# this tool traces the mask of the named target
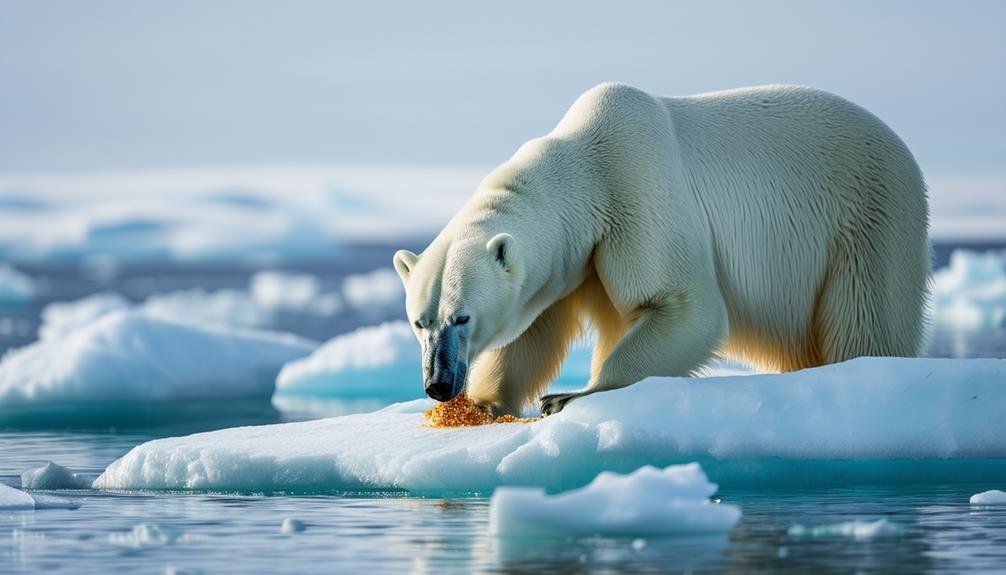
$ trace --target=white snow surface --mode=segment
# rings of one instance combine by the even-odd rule
[[[862,358],[839,364],[785,374],[699,378],[651,378],[626,388],[574,400],[561,413],[531,424],[497,424],[471,428],[433,429],[424,426],[423,411],[433,404],[429,399],[397,404],[380,411],[305,422],[230,429],[144,443],[109,466],[93,485],[104,489],[299,490],[305,491],[391,489],[436,493],[485,492],[504,485],[565,489],[585,485],[601,471],[630,471],[646,464],[661,466],[698,461],[712,480],[724,485],[793,485],[959,481],[976,483],[1006,480],[1006,434],[1002,434],[1002,414],[1006,408],[1006,360]]]
[[[969,502],[972,505],[1006,505],[1006,492],[999,490],[988,490],[971,496]]]
[[[316,276],[309,274],[285,272],[273,270],[266,270],[255,273],[250,280],[250,294],[255,303],[265,309],[297,311],[314,311],[322,315],[330,315],[339,309],[340,301],[336,294],[321,294],[321,282]]]
[[[936,320],[959,329],[1006,328],[1006,252],[1000,251],[977,252],[966,250],[955,250],[951,255],[949,265],[933,273],[933,289]]]
[[[283,363],[310,353],[314,343],[291,335],[257,331],[205,328],[151,317],[140,312],[127,310],[109,313],[85,326],[44,339],[7,353],[0,362],[0,411],[56,405],[83,405],[113,402],[148,402],[269,397],[273,389],[273,381]]]
[[[53,339],[66,336],[76,330],[92,323],[99,318],[113,312],[128,309],[133,305],[123,296],[117,293],[107,291],[93,294],[76,300],[64,302],[54,302],[46,305],[41,312],[41,323],[38,331],[40,339]]]
[[[34,280],[29,276],[9,265],[4,263],[0,263],[0,306],[17,306],[25,304],[34,298],[36,293],[36,286]]]
[[[546,495],[544,489],[527,487],[500,487],[491,498],[489,531],[492,535],[514,537],[611,535],[616,536],[690,535],[728,532],[741,517],[741,509],[735,505],[713,503],[708,498],[716,492],[717,486],[709,481],[697,463],[659,468],[644,466],[626,476],[604,471],[585,487],[555,495]]]

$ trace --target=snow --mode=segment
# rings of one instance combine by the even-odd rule
[[[999,490],[989,490],[971,496],[969,501],[971,505],[1006,505],[1006,492]]]
[[[651,535],[688,535],[728,532],[737,522],[742,514],[738,506],[712,503],[708,498],[716,492],[717,486],[709,481],[697,463],[659,468],[645,466],[625,476],[603,471],[585,487],[556,495],[547,495],[543,489],[524,487],[501,487],[491,498],[489,532],[496,536],[519,536],[523,537],[608,535],[612,536]]]
[[[585,485],[601,471],[631,471],[644,464],[663,466],[697,461],[720,487],[923,483],[942,482],[981,483],[1006,481],[1006,435],[1002,434],[1001,415],[1006,404],[1006,361],[991,359],[937,359],[861,358],[843,363],[787,374],[699,378],[651,378],[630,387],[577,399],[559,414],[531,424],[498,424],[470,428],[436,429],[424,427],[423,411],[433,405],[430,399],[397,404],[380,411],[305,422],[231,429],[143,443],[109,466],[93,485],[104,489],[179,489],[267,491],[398,490],[433,494],[488,492],[499,486],[533,486],[564,490]]]
[[[68,469],[52,462],[48,462],[39,468],[27,470],[21,473],[21,489],[86,489],[90,486],[91,481]]]
[[[937,320],[950,326],[960,329],[1006,328],[1006,252],[957,250],[951,254],[949,266],[936,271],[933,276],[934,300]]]
[[[794,538],[847,538],[859,541],[867,541],[878,537],[897,536],[904,532],[904,528],[898,524],[890,522],[885,519],[881,519],[874,521],[866,521],[856,520],[832,524],[809,527],[798,524],[792,526],[787,530],[787,535]]]
[[[55,335],[7,353],[0,362],[0,420],[26,413],[57,411],[72,417],[74,408],[129,404],[139,402],[192,402],[196,400],[268,399],[273,389],[273,381],[283,363],[309,353],[314,347],[312,342],[286,334],[206,328],[150,317],[140,312],[127,310],[112,312],[87,325],[63,334]]]
[[[9,265],[0,263],[0,306],[18,306],[23,305],[33,299],[36,292],[36,286],[32,278]]]
[[[346,277],[343,283],[343,294],[345,299],[350,306],[365,313],[385,310],[389,308],[398,309],[404,309],[405,290],[397,272],[391,268],[380,268],[367,273],[350,275]]]
[[[233,289],[222,289],[214,291],[207,291],[199,288],[157,294],[153,294],[140,306],[143,312],[152,317],[184,322],[198,325],[253,328],[269,326],[273,321],[273,315],[270,310],[262,308],[246,291]]]
[[[39,328],[39,338],[48,340],[66,336],[79,328],[89,325],[99,318],[112,312],[127,309],[132,305],[124,296],[114,292],[99,292],[74,301],[66,302],[56,302],[46,305],[41,312],[41,324]]]
[[[0,483],[0,511],[16,511],[42,509],[76,509],[81,505],[75,501],[45,494],[31,494]]]

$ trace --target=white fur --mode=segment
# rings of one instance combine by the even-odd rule
[[[400,251],[395,264],[406,285],[408,314],[426,326],[416,332],[425,345],[446,333],[453,318],[465,313],[473,319],[458,329],[458,362],[479,360],[467,385],[470,397],[501,412],[514,413],[548,385],[586,318],[598,333],[591,378],[582,394],[621,387],[652,375],[690,375],[718,353],[773,371],[787,371],[868,355],[914,356],[919,350],[930,266],[925,185],[916,163],[902,141],[876,117],[852,103],[819,90],[790,86],[755,87],[687,97],[657,98],[629,86],[603,83],[582,95],[550,134],[530,141],[484,179],[473,197],[420,256]],[[498,234],[507,233],[505,261],[498,261],[492,243]]]

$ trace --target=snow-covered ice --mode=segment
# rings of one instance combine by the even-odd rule
[[[46,305],[41,311],[41,324],[39,328],[39,338],[44,339],[52,339],[65,336],[82,327],[89,325],[99,318],[112,312],[131,308],[131,303],[123,296],[114,292],[99,292],[77,300],[65,302],[54,302]]]
[[[201,400],[266,399],[272,394],[276,374],[284,363],[308,353],[314,348],[314,343],[291,335],[247,330],[229,330],[194,326],[151,317],[139,312],[126,310],[107,314],[86,326],[8,352],[0,362],[0,418],[20,417],[27,413],[59,412],[66,417],[73,417],[76,409],[83,415],[85,408],[155,402],[188,402]]]
[[[621,536],[644,535],[689,535],[727,532],[738,522],[741,509],[733,505],[712,503],[708,498],[716,492],[717,486],[709,481],[697,463],[659,468],[644,466],[626,476],[604,471],[585,487],[556,495],[547,495],[543,489],[527,487],[501,487],[491,498],[489,531],[497,536],[571,536],[602,535]]]
[[[419,345],[409,325],[402,320],[359,329],[333,338],[306,357],[284,365],[276,380],[276,395],[281,396],[300,396],[337,397],[341,399],[380,398],[389,401],[400,401],[421,397],[423,393]]]
[[[40,467],[27,470],[21,473],[21,489],[44,489],[48,490],[59,489],[85,489],[90,487],[91,480],[53,462],[48,462]]]
[[[149,316],[200,325],[255,328],[268,326],[273,320],[273,315],[270,310],[262,307],[245,291],[234,289],[224,289],[209,291],[198,288],[163,293],[151,294],[139,308]]]
[[[19,306],[24,304],[33,299],[36,293],[36,286],[34,280],[29,276],[7,264],[0,263],[0,306]]]
[[[787,374],[699,378],[651,378],[630,387],[581,398],[556,415],[532,424],[500,424],[469,428],[435,429],[424,427],[423,411],[433,405],[429,399],[397,404],[378,412],[279,425],[240,428],[145,442],[109,466],[93,485],[99,488],[145,489],[330,490],[399,489],[425,493],[487,492],[502,484],[567,489],[584,485],[604,470],[627,472],[647,464],[662,466],[698,461],[710,478],[722,487],[771,485],[786,486],[834,484],[956,482],[986,483],[1006,480],[1006,434],[1002,433],[1002,414],[1006,408],[1006,361],[993,359],[935,359],[861,358],[843,363]]]
[[[310,311],[323,315],[330,315],[339,309],[340,301],[336,294],[321,294],[321,281],[316,276],[309,274],[264,270],[253,275],[250,281],[250,292],[255,303],[265,309],[303,312]]]
[[[389,308],[403,309],[405,296],[404,287],[397,273],[391,268],[380,268],[370,272],[347,276],[343,283],[343,295],[348,304],[354,308],[365,313],[385,310]]]
[[[935,316],[938,321],[960,329],[1006,328],[1006,252],[955,250],[951,255],[949,265],[935,272],[933,278]]]
[[[1002,505],[1006,506],[1006,492],[999,490],[988,490],[971,496],[969,502],[972,505]]]
[[[80,506],[79,502],[55,496],[43,494],[31,494],[0,483],[0,511],[16,511],[42,509],[76,509]]]
[[[855,520],[833,524],[813,526],[806,526],[798,524],[791,526],[787,531],[787,535],[794,538],[847,538],[862,541],[870,540],[879,537],[897,536],[904,532],[904,528],[900,525],[884,519],[873,521]]]

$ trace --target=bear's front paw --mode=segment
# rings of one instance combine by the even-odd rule
[[[582,395],[581,393],[561,393],[547,395],[540,398],[541,411],[543,415],[548,416],[560,412],[565,406],[569,402],[573,399]]]

